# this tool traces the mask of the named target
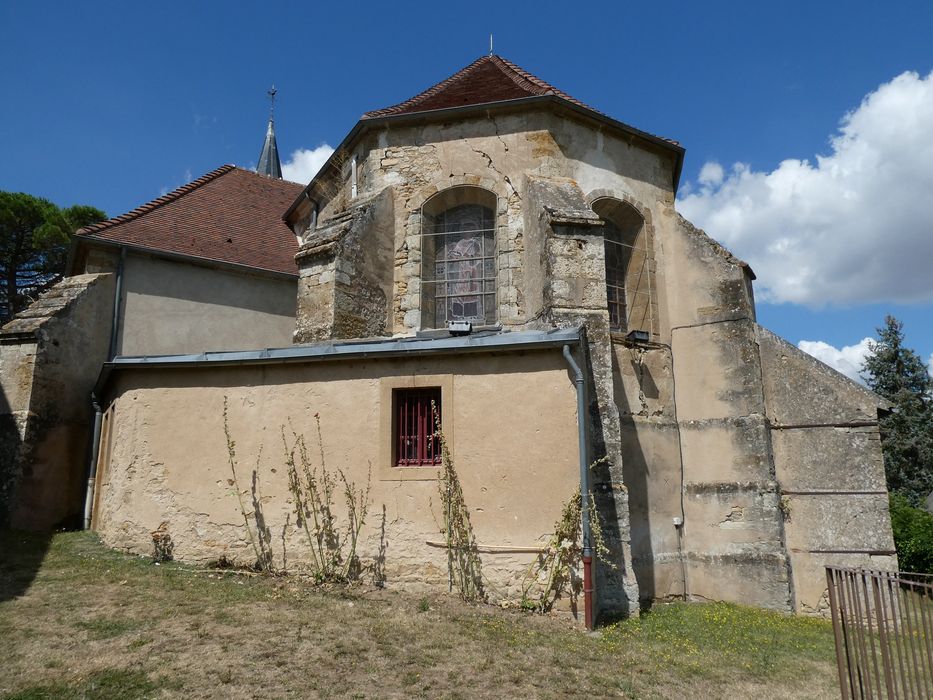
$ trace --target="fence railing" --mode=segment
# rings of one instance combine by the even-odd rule
[[[911,573],[828,567],[826,570],[841,694],[843,700],[869,698],[933,698],[933,576]]]

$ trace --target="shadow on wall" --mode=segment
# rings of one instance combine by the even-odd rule
[[[654,564],[654,554],[652,546],[648,488],[648,464],[632,417],[636,409],[629,405],[624,390],[616,390],[614,398],[619,412],[622,449],[622,468],[624,482],[628,490],[629,502],[630,535],[633,569],[639,588],[639,603],[642,610],[649,609],[656,596]],[[622,374],[616,353],[612,351],[612,368],[615,384],[621,386]]]
[[[0,603],[22,596],[32,584],[48,550],[53,533],[38,533],[10,530],[0,530]]]
[[[586,391],[589,415],[589,470],[590,490],[595,506],[595,515],[603,532],[603,538],[609,550],[608,557],[615,568],[595,557],[596,618],[599,623],[627,617],[635,600],[631,601],[625,587],[626,570],[623,546],[623,532],[619,529],[620,517],[615,493],[611,487],[613,481],[612,466],[607,459],[606,433],[599,404],[598,393],[593,372],[589,370],[586,374]],[[585,366],[592,369],[591,347],[587,344],[585,348],[586,357]]]
[[[22,441],[17,423],[4,393],[0,389],[0,603],[21,596],[31,585],[46,554],[52,533],[29,533],[4,529],[8,524],[13,501]]]
[[[14,492],[17,478],[17,468],[20,462],[20,455],[22,443],[19,428],[14,415],[4,392],[0,387],[0,528],[8,527],[13,503]]]

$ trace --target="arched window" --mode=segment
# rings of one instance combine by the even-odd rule
[[[452,188],[439,193],[426,202],[422,209],[422,328],[444,328],[449,321],[467,321],[477,325],[492,325],[496,320],[495,214],[498,201],[495,194],[479,187],[466,186]]]
[[[653,331],[653,311],[651,281],[644,219],[634,207],[619,200],[608,198],[595,200],[592,207],[604,222],[604,235],[607,301],[611,331],[623,332],[633,329]]]

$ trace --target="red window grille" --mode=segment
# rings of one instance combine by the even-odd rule
[[[435,466],[441,463],[440,441],[435,428],[441,417],[441,388],[399,389],[394,391],[395,417],[395,466]]]

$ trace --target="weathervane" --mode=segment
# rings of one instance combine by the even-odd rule
[[[270,100],[270,120],[274,119],[274,106],[275,98],[277,91],[273,83],[271,88],[266,92]]]

